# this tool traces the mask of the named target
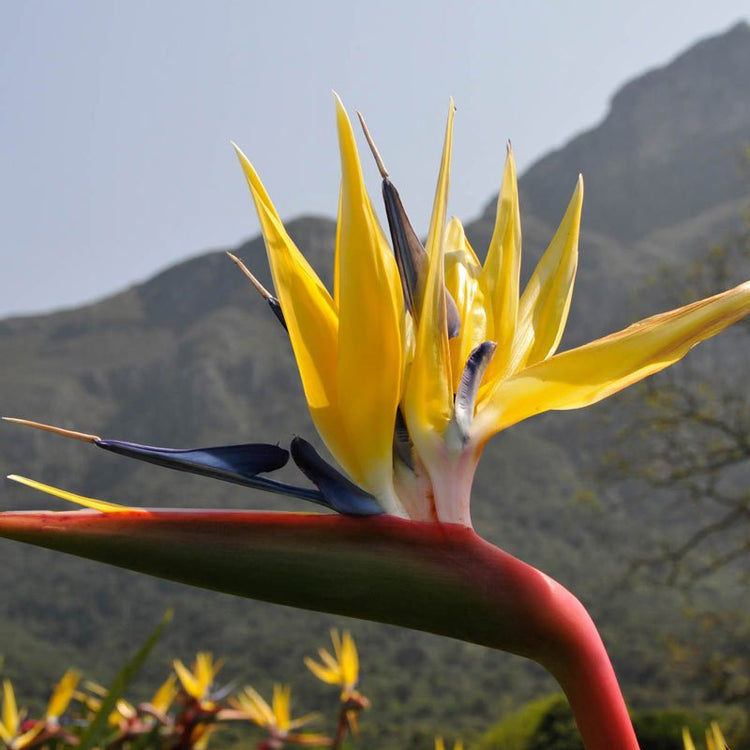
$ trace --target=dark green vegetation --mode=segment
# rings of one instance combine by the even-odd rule
[[[154,684],[174,655],[188,660],[200,648],[228,658],[222,677],[247,681],[267,693],[273,680],[294,683],[298,711],[317,705],[318,686],[301,661],[321,644],[330,625],[351,628],[361,648],[363,687],[374,706],[363,720],[363,748],[429,747],[435,732],[472,739],[524,701],[555,690],[553,682],[535,665],[478,647],[368,623],[350,622],[194,590],[3,541],[0,545],[0,649],[19,696],[36,695],[73,664],[106,683],[168,605],[174,606],[176,619],[144,671],[144,691]],[[0,322],[2,412],[136,442],[183,447],[259,440],[287,442],[295,434],[314,437],[289,347],[277,321],[222,252],[197,257],[117,296],[80,309]],[[624,580],[632,562],[687,537],[705,522],[704,508],[636,481],[595,485],[588,472],[601,463],[639,401],[613,401],[583,412],[557,413],[523,423],[490,441],[477,477],[473,501],[474,525],[482,535],[554,576],[582,598],[601,627],[630,703],[638,709],[716,701],[713,676],[736,658],[747,658],[748,639],[734,627],[713,628],[702,612],[728,623],[745,623],[750,602],[737,568],[723,567],[686,592],[668,584],[659,570]],[[629,83],[616,97],[605,123],[535,164],[521,181],[526,277],[562,214],[579,170],[586,178],[580,271],[563,349],[579,344],[674,304],[668,278],[724,237],[740,232],[748,195],[741,168],[743,146],[750,141],[750,27],[741,24],[722,36],[699,44],[669,65]],[[291,501],[118,458],[82,444],[5,424],[0,431],[0,468],[92,496],[128,504],[158,506],[300,508]],[[304,218],[288,227],[313,265],[330,281],[335,227],[328,219]],[[712,362],[748,366],[747,339],[731,332],[706,349]],[[1,509],[63,507],[50,499],[6,483],[0,497]],[[268,285],[262,242],[256,238],[236,251]],[[466,227],[474,246],[483,254],[492,228],[494,208]],[[498,134],[497,175],[501,175],[503,134]],[[737,279],[750,277],[747,263],[732,272]],[[403,195],[407,207],[421,198]]]
[[[518,711],[502,719],[483,736],[476,745],[477,750],[584,750],[570,709],[563,695],[555,694],[526,704]],[[687,728],[698,747],[702,746],[704,733],[710,721],[716,721],[723,727],[726,738],[732,738],[732,748],[747,747],[750,737],[744,716],[736,710],[713,707],[700,710],[672,707],[663,709],[633,711],[632,717],[641,750],[683,750],[684,746],[681,738],[682,728]]]

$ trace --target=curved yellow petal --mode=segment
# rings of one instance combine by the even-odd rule
[[[494,341],[497,345],[497,349],[485,375],[485,383],[491,383],[507,370],[516,331],[519,301],[519,282],[521,259],[521,225],[516,173],[512,150],[508,147],[507,155],[501,187],[498,197],[495,226],[480,279],[480,284],[484,292],[488,323],[487,339]]]
[[[47,721],[57,721],[67,708],[73,696],[73,694],[81,678],[81,673],[73,669],[69,669],[65,673],[54,689],[47,708],[46,717]]]
[[[338,393],[340,417],[347,433],[353,438],[348,445],[353,478],[382,499],[393,498],[392,479],[392,443],[396,411],[400,398],[403,347],[402,338],[403,297],[396,262],[372,208],[365,186],[351,123],[341,102],[336,96],[336,112],[341,158],[342,180],[336,254],[338,289],[339,326],[338,331]]]
[[[461,320],[461,326],[458,335],[449,340],[452,377],[452,390],[456,391],[466,362],[472,351],[487,338],[487,317],[484,296],[479,284],[479,280],[482,268],[466,237],[460,221],[454,217],[449,223],[446,231],[444,268],[446,288],[455,301]]]
[[[139,509],[78,495],[58,488],[53,487],[19,475],[8,475],[8,479],[41,491],[67,501],[105,513],[128,512],[128,513],[139,512]],[[145,513],[148,511],[141,511]]]
[[[250,720],[263,727],[274,726],[275,718],[272,709],[262,696],[251,686],[245,686],[243,692],[231,699],[231,703],[243,711]]]
[[[316,662],[310,657],[304,657],[304,663],[311,672],[320,680],[328,684],[340,684],[340,675],[338,671],[330,669]]]
[[[502,382],[493,391],[485,408],[475,419],[473,435],[481,443],[493,434],[531,416],[545,411],[581,408],[594,403],[678,361],[695,345],[719,332],[750,313],[750,281],[723,293],[641,321],[623,330],[578,348],[561,353],[530,367]]]
[[[264,238],[275,287],[287,326],[307,401],[315,426],[329,449],[346,470],[352,472],[351,442],[342,423],[339,409],[337,363],[339,319],[334,301],[317,275],[287,233],[256,172],[241,150],[234,146],[254,201]]]
[[[511,358],[511,371],[515,372],[545,359],[554,353],[561,339],[568,315],[578,261],[578,243],[583,197],[583,180],[580,176],[565,214],[556,233],[532,275],[520,300],[516,334],[513,344]]]
[[[453,398],[451,367],[447,328],[444,277],[444,233],[447,204],[454,115],[455,108],[451,99],[441,163],[426,250],[430,258],[422,308],[417,329],[414,357],[406,384],[405,415],[411,436],[420,454],[424,457],[434,453],[434,440],[443,433],[451,418]]]

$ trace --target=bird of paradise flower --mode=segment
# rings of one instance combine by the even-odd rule
[[[288,333],[314,424],[345,475],[323,460],[308,442],[295,437],[289,451],[266,443],[180,450],[137,445],[20,420],[15,421],[81,439],[111,451],[178,469],[300,497],[328,506],[343,515],[141,510],[87,498],[21,477],[15,480],[94,509],[69,513],[0,513],[0,535],[205,587],[296,606],[388,622],[475,642],[530,657],[548,668],[566,691],[588,750],[638,747],[625,705],[601,639],[581,602],[551,578],[480,539],[472,530],[469,505],[472,479],[484,445],[492,435],[537,413],[588,406],[676,362],[694,346],[750,313],[750,283],[646,320],[583,346],[557,354],[569,309],[576,269],[583,186],[580,177],[559,227],[522,294],[520,290],[521,234],[514,157],[509,150],[498,200],[495,226],[485,262],[481,265],[456,218],[446,223],[454,108],[451,102],[427,243],[421,244],[380,156],[366,132],[380,171],[392,248],[381,228],[367,193],[350,120],[337,97],[336,114],[342,170],[333,291],[327,289],[287,233],[257,173],[240,149],[236,150],[259,216],[276,292],[265,291],[238,259]],[[266,475],[285,464],[290,456],[317,488],[284,484]]]

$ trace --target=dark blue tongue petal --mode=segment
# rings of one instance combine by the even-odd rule
[[[259,443],[188,449],[175,449],[142,445],[122,441],[98,439],[94,443],[101,448],[118,454],[145,461],[169,468],[251,486],[259,486],[255,480],[257,474],[276,470],[286,465],[289,455],[288,451],[276,445]]]
[[[395,255],[402,285],[406,307],[418,325],[428,268],[428,256],[409,220],[397,190],[389,178],[388,172],[376,147],[361,113],[357,112],[364,134],[382,177],[382,192]],[[448,335],[451,339],[459,334],[461,323],[460,314],[452,295],[444,289]]]
[[[383,197],[395,255],[402,283],[402,288],[407,308],[417,322],[423,299],[424,285],[426,281],[428,265],[428,257],[408,218],[397,190],[389,178],[385,177],[382,183]],[[446,315],[449,339],[457,336],[460,331],[461,320],[457,306],[450,293],[445,289]]]
[[[384,511],[375,498],[350,480],[321,458],[312,445],[303,439],[295,436],[290,445],[292,458],[300,469],[320,490],[328,506],[338,513],[356,516],[366,516],[382,514]]]
[[[457,429],[463,443],[468,439],[473,420],[477,394],[484,374],[488,365],[494,354],[497,344],[491,341],[485,341],[474,349],[468,358],[462,374],[455,398],[452,423]]]

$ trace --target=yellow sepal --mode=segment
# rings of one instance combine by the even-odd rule
[[[62,499],[69,501],[78,505],[106,513],[129,512],[147,512],[136,508],[132,508],[105,501],[78,495],[58,488],[53,487],[19,475],[8,475],[8,479],[33,488]]]
[[[339,318],[337,366],[339,413],[346,434],[352,438],[347,445],[350,472],[355,480],[382,499],[392,496],[392,443],[396,411],[400,398],[403,347],[402,336],[403,298],[396,262],[375,215],[366,191],[351,123],[340,100],[336,96],[336,109],[342,176],[336,252],[336,278],[344,280],[337,284]]]
[[[339,408],[337,363],[339,318],[335,303],[325,286],[285,230],[279,216],[254,168],[239,148],[234,146],[254,201],[264,238],[276,292],[283,312],[306,398],[315,426],[331,452],[347,471],[356,474],[357,467],[352,455],[351,445],[354,441],[345,433]]]
[[[476,418],[473,433],[480,444],[493,434],[533,415],[550,410],[574,409],[590,405],[678,361],[695,345],[715,335],[750,312],[750,281],[723,293],[641,321],[623,330],[575,349],[561,353],[530,367],[502,382],[494,389],[485,408]]]
[[[578,262],[578,245],[583,196],[583,180],[580,176],[565,214],[548,248],[540,260],[525,289],[519,303],[517,329],[512,349],[511,362],[511,372],[517,372],[525,367],[544,360],[556,351],[563,333],[568,316]]]
[[[429,263],[422,308],[417,329],[414,357],[408,377],[404,402],[406,418],[410,434],[418,451],[424,457],[434,454],[435,439],[442,436],[451,418],[453,399],[451,364],[446,319],[444,272],[445,228],[455,106],[451,100],[440,169],[426,249]]]
[[[479,283],[483,292],[488,323],[486,336],[481,340],[493,340],[497,345],[497,350],[489,365],[484,379],[485,383],[491,383],[500,376],[506,373],[516,332],[519,301],[519,283],[521,259],[521,224],[516,172],[512,151],[509,146],[497,204],[496,219],[493,233]]]

